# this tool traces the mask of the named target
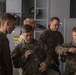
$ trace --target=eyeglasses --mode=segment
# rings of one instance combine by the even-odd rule
[[[59,26],[61,24],[54,24],[54,26]]]

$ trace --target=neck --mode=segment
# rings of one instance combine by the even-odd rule
[[[1,27],[0,30],[0,31],[6,35],[7,35],[7,33],[5,29]]]

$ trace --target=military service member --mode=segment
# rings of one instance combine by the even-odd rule
[[[72,30],[73,41],[69,43],[63,43],[62,45],[58,45],[56,48],[56,53],[63,56],[66,56],[66,64],[65,71],[64,75],[76,75],[76,28],[75,26]]]
[[[52,52],[50,54],[53,56],[54,62],[53,66],[50,68],[54,70],[53,74],[54,73],[55,73],[55,71],[59,72],[59,67],[58,54],[56,54],[55,49],[55,48],[58,44],[62,44],[63,42],[63,36],[62,35],[58,30],[60,23],[60,21],[58,17],[52,17],[50,20],[50,27],[46,30],[40,35],[40,41],[46,44],[50,50]],[[55,74],[55,75],[56,75],[57,74]]]
[[[23,25],[27,25],[28,24],[32,26],[33,30],[35,30],[36,23],[34,19],[30,18],[26,18],[23,23]],[[24,39],[24,38],[21,34],[18,41],[18,43],[19,43],[25,40]]]
[[[32,18],[26,18],[23,23],[23,25],[27,25],[28,24],[32,26],[33,30],[35,30],[36,23],[34,19]],[[18,44],[22,42],[23,40],[24,42],[24,38],[22,34],[21,34],[17,43]],[[19,74],[22,75],[22,69],[20,67],[19,72]]]
[[[27,24],[28,25],[23,25],[22,28],[22,36],[24,37],[24,41],[19,44],[15,47],[15,51],[14,49],[12,53],[12,57],[13,63],[15,68],[19,68],[22,67],[22,69],[23,73],[21,74],[26,75],[46,75],[46,73],[47,67],[51,65],[50,60],[52,59],[50,55],[47,51],[47,47],[46,46],[41,44],[36,40],[33,38],[34,32],[32,28],[32,26]]]
[[[13,75],[13,72],[11,58],[10,53],[9,42],[7,36],[7,34],[9,34],[14,30],[16,23],[16,18],[12,15],[8,13],[7,13],[3,14],[3,15],[0,19],[0,75]]]

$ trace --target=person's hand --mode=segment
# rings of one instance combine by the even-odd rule
[[[76,48],[70,48],[68,51],[68,52],[75,53],[76,53]]]
[[[32,51],[31,50],[27,50],[25,53],[25,57],[28,58]]]
[[[42,72],[46,70],[47,66],[48,65],[44,62],[43,61],[40,65],[39,70]]]

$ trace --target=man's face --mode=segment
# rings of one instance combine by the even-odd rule
[[[50,22],[50,29],[53,31],[57,31],[59,28],[60,22],[58,20],[54,20]]]
[[[34,31],[30,31],[32,32],[28,32],[22,33],[23,38],[24,36],[25,43],[31,43],[33,40]]]
[[[73,39],[73,40],[76,44],[76,32],[73,31],[72,33]]]
[[[13,22],[8,22],[7,29],[7,33],[9,33],[9,34],[14,30],[16,25],[16,21],[11,21]]]

